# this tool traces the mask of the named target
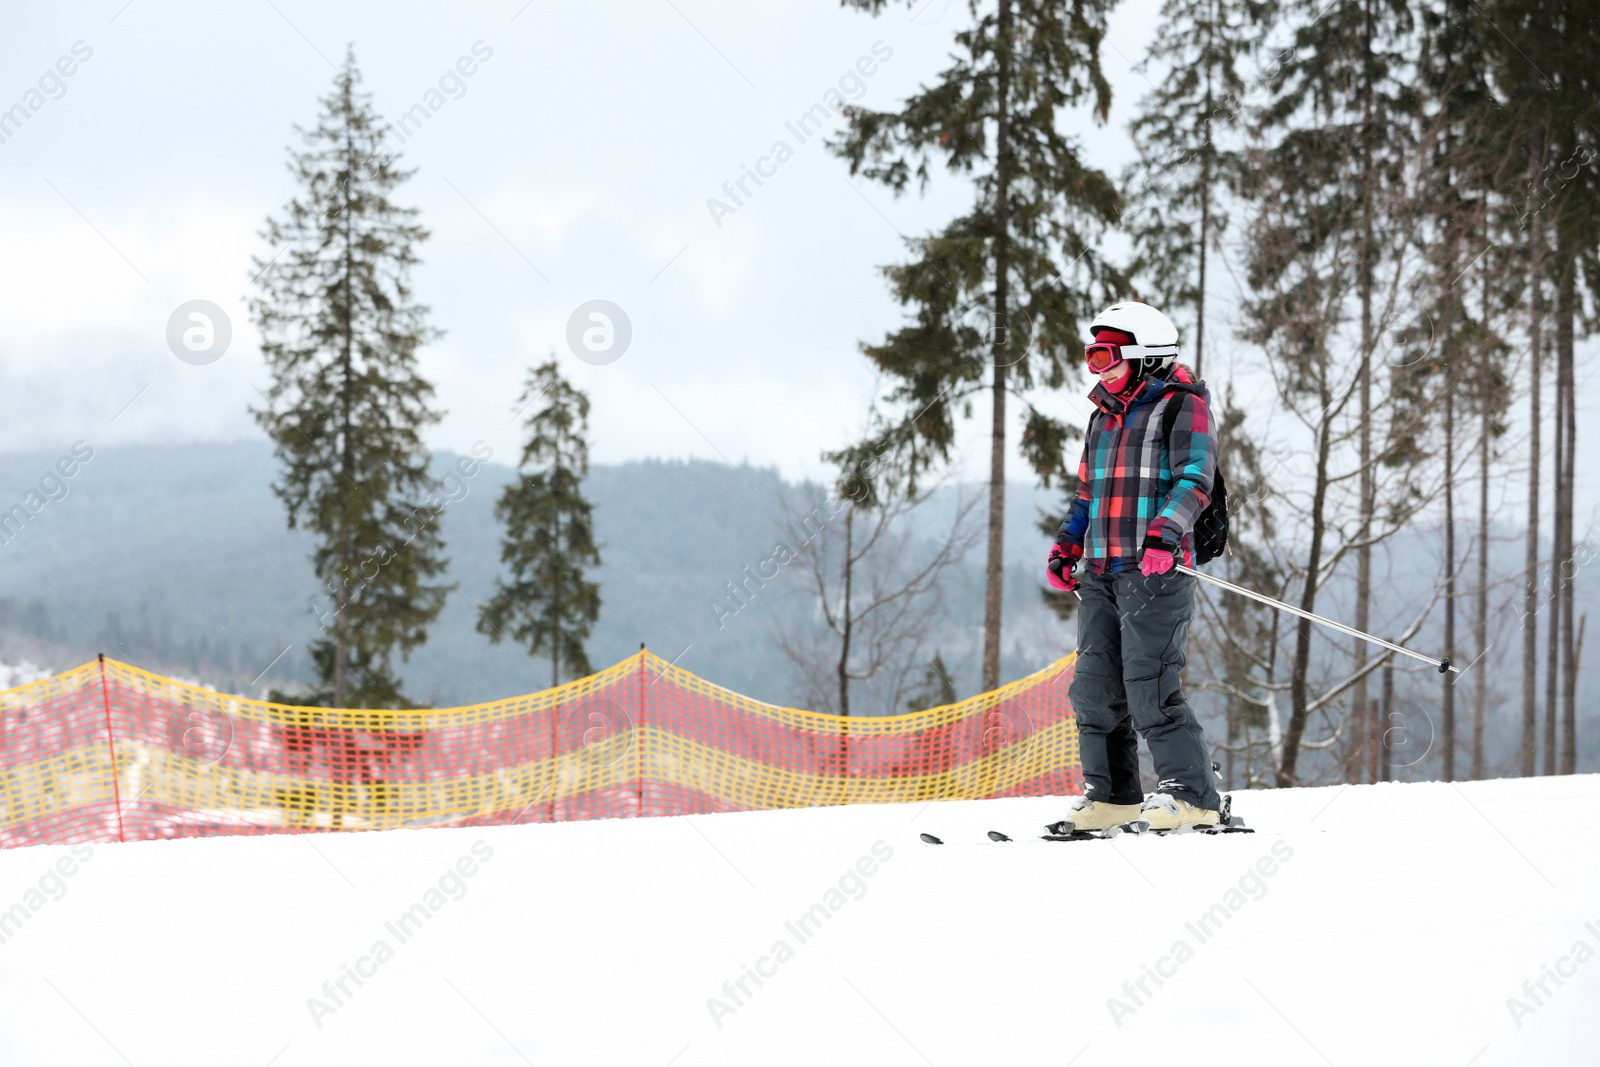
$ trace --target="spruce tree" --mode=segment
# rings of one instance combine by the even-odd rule
[[[1597,292],[1596,258],[1600,253],[1600,180],[1595,176],[1600,155],[1590,114],[1598,87],[1596,71],[1600,56],[1594,6],[1563,0],[1548,7],[1548,20],[1540,25],[1547,38],[1561,43],[1548,52],[1544,73],[1554,85],[1546,95],[1554,115],[1550,137],[1550,160],[1535,191],[1554,237],[1550,266],[1554,344],[1554,409],[1550,423],[1553,439],[1553,523],[1551,543],[1547,676],[1543,770],[1545,774],[1574,772],[1576,763],[1576,654],[1574,608],[1575,549],[1576,391],[1575,342],[1594,328],[1578,286],[1581,276],[1591,297]]]
[[[1230,185],[1245,180],[1236,141],[1243,124],[1247,87],[1240,67],[1253,40],[1250,29],[1262,16],[1261,5],[1251,0],[1166,0],[1160,13],[1164,31],[1154,40],[1144,66],[1156,63],[1165,68],[1162,80],[1143,100],[1130,129],[1138,155],[1123,182],[1130,202],[1123,224],[1134,240],[1136,255],[1129,272],[1150,289],[1150,299],[1176,320],[1185,310],[1193,315],[1194,328],[1187,339],[1188,358],[1198,378],[1204,371],[1206,304],[1210,259],[1230,221],[1223,196]]]
[[[1083,318],[1097,310],[1096,296],[1120,295],[1123,281],[1096,253],[1093,240],[1121,211],[1113,181],[1084,160],[1078,142],[1061,131],[1066,109],[1087,103],[1102,122],[1110,106],[1110,88],[1100,69],[1099,49],[1111,0],[1089,0],[1069,6],[1044,0],[969,0],[970,27],[956,34],[952,64],[893,113],[847,107],[849,129],[832,147],[858,173],[901,193],[914,181],[925,191],[938,160],[952,174],[971,178],[976,196],[971,210],[928,239],[908,241],[913,260],[884,269],[897,302],[910,311],[910,321],[863,351],[891,384],[887,402],[893,412],[878,416],[867,440],[835,457],[869,474],[887,451],[902,454],[910,477],[949,457],[958,412],[969,413],[973,398],[987,391],[990,398],[989,486],[982,687],[993,690],[1000,679],[1007,400],[1014,397],[1028,408],[1021,450],[1045,485],[1069,469],[1063,451],[1073,431],[1028,403],[1030,391],[1059,389],[1075,377],[1081,362]],[[879,14],[888,0],[841,0],[846,5]]]
[[[1255,114],[1253,133],[1265,142],[1252,156],[1247,192],[1256,205],[1247,246],[1249,295],[1244,302],[1247,338],[1267,348],[1281,402],[1303,423],[1314,444],[1309,495],[1300,509],[1308,526],[1299,606],[1312,611],[1320,587],[1347,555],[1356,563],[1353,625],[1369,631],[1373,550],[1421,505],[1403,479],[1385,478],[1416,444],[1417,375],[1384,366],[1379,346],[1386,333],[1413,322],[1412,293],[1417,97],[1411,80],[1413,11],[1404,0],[1292,0],[1277,11],[1291,23],[1288,46],[1267,74],[1269,98]],[[1279,784],[1292,785],[1311,702],[1308,680],[1312,628],[1300,620],[1291,670],[1291,711],[1278,774]],[[1359,781],[1373,752],[1367,735],[1369,654],[1364,642],[1352,644],[1351,708],[1343,732],[1346,778]],[[1353,501],[1344,495],[1350,480],[1356,481]],[[1354,319],[1354,338],[1343,332]]]
[[[1476,472],[1476,536],[1472,658],[1483,663],[1490,650],[1490,592],[1494,585],[1489,565],[1492,549],[1491,502],[1501,483],[1492,473],[1497,462],[1505,457],[1505,448],[1496,446],[1508,433],[1510,408],[1515,397],[1512,372],[1517,348],[1509,338],[1520,282],[1519,247],[1488,242],[1504,203],[1487,178],[1475,204],[1481,212],[1475,240],[1488,249],[1461,278],[1482,336],[1476,339],[1475,350],[1462,369],[1462,378],[1470,381],[1462,398],[1473,407],[1476,422],[1473,447]],[[1478,670],[1474,681],[1469,776],[1479,780],[1487,774],[1485,735],[1488,720],[1490,691],[1497,676],[1494,671]]]
[[[532,371],[518,405],[524,409],[542,400],[544,405],[526,418],[529,434],[519,465],[519,479],[506,487],[494,511],[505,527],[501,556],[510,578],[497,580],[495,594],[483,610],[477,627],[498,644],[506,635],[527,646],[531,654],[549,654],[552,686],[560,684],[564,673],[573,679],[593,672],[583,647],[600,613],[599,585],[585,578],[586,569],[600,565],[600,555],[593,536],[592,505],[582,494],[582,483],[588,472],[587,420],[590,400],[562,377],[554,357]]]
[[[1575,27],[1566,22],[1563,0],[1533,0],[1527,4],[1492,4],[1485,17],[1492,19],[1498,34],[1485,40],[1485,53],[1502,107],[1497,176],[1507,212],[1501,218],[1502,235],[1520,250],[1521,300],[1529,368],[1525,377],[1528,411],[1526,518],[1521,629],[1523,664],[1518,772],[1529,777],[1537,770],[1538,682],[1538,635],[1540,623],[1541,491],[1550,474],[1544,466],[1543,436],[1548,419],[1543,410],[1544,362],[1550,338],[1546,329],[1547,293],[1557,261],[1550,248],[1552,232],[1547,175],[1560,158],[1556,155],[1563,113],[1561,87],[1552,79],[1557,55],[1576,46]]]
[[[326,596],[317,612],[324,634],[310,646],[319,686],[301,702],[361,707],[408,707],[394,672],[393,655],[409,656],[441,609],[447,589],[435,581],[446,568],[436,520],[442,505],[421,433],[439,419],[432,386],[419,372],[418,351],[439,334],[427,324],[428,309],[415,301],[408,276],[427,231],[415,223],[417,210],[397,205],[391,197],[412,172],[397,168],[382,145],[384,121],[372,108],[351,53],[338,73],[314,129],[299,129],[305,147],[291,153],[290,168],[301,189],[262,233],[272,253],[256,260],[258,294],[250,301],[272,383],[252,413],[269,436],[283,470],[272,488],[286,508],[290,528],[303,527],[317,537],[311,563]]]
[[[905,709],[914,712],[958,703],[959,698],[948,669],[942,658],[942,653],[936,650],[918,685],[907,698]]]
[[[1494,434],[1494,420],[1506,410],[1504,389],[1484,390],[1481,378],[1503,375],[1504,348],[1494,336],[1489,307],[1479,302],[1474,317],[1472,262],[1486,243],[1493,176],[1488,166],[1494,153],[1485,132],[1495,127],[1495,103],[1482,57],[1492,27],[1472,15],[1471,0],[1438,0],[1421,8],[1422,46],[1417,68],[1424,118],[1422,205],[1428,220],[1418,236],[1425,263],[1419,287],[1433,325],[1425,370],[1439,379],[1432,384],[1443,440],[1444,504],[1444,655],[1458,659],[1457,626],[1458,574],[1466,568],[1457,537],[1457,488],[1469,429],[1475,415],[1482,449],[1487,449]],[[1454,674],[1443,677],[1441,728],[1441,777],[1456,779],[1459,736]],[[1480,486],[1480,503],[1486,507],[1486,486]],[[1482,651],[1481,643],[1466,659],[1474,660]],[[1478,535],[1487,540],[1486,527]]]

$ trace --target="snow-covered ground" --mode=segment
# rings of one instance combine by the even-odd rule
[[[25,660],[16,665],[0,663],[0,691],[30,684],[51,677],[52,671]]]
[[[354,1065],[561,1064],[565,1065],[980,1064],[1574,1064],[1600,1061],[1600,849],[1594,822],[1600,775],[1560,779],[1293,790],[1240,795],[1236,806],[1257,834],[1073,843],[987,844],[985,828],[1029,835],[1061,806],[1041,799],[844,808],[557,825],[18,849],[0,854],[0,1042],[0,1063],[11,1065]],[[919,830],[944,835],[946,847],[919,844]]]

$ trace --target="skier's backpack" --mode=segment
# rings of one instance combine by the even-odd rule
[[[1219,456],[1216,466],[1210,502],[1196,520],[1193,533],[1193,547],[1196,565],[1202,565],[1223,554],[1228,544],[1228,520],[1226,487]],[[1170,439],[1181,404],[1169,401],[1163,413],[1163,431],[1170,450]]]

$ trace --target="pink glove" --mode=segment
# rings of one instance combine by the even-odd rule
[[[1052,546],[1047,562],[1047,580],[1050,586],[1058,591],[1069,592],[1076,590],[1078,582],[1072,573],[1080,556],[1064,549],[1058,542]]]
[[[1174,555],[1169,551],[1158,548],[1146,548],[1143,552],[1140,565],[1141,574],[1145,576],[1156,574],[1164,574],[1172,570],[1175,562]]]

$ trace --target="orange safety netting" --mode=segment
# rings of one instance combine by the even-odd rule
[[[1077,730],[1066,691],[1072,675],[1071,656],[1017,682],[959,703],[891,717],[850,718],[765,704],[722,689],[645,651],[591,677],[528,696],[468,707],[401,711],[289,707],[222,694],[106,660],[0,694],[0,846],[216,835],[541,822],[812,806],[1080,793]]]

